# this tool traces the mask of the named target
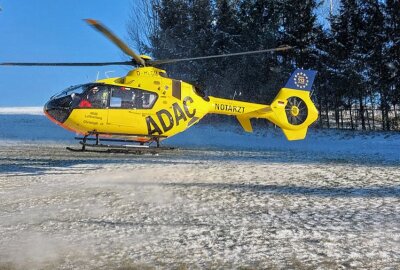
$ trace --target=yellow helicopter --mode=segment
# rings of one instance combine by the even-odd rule
[[[87,23],[103,34],[121,49],[126,54],[131,57],[132,61],[120,62],[90,63],[0,63],[0,65],[21,66],[93,66],[116,65],[129,65],[137,67],[123,77],[102,79],[95,82],[71,87],[52,97],[44,106],[44,113],[52,121],[66,129],[84,135],[80,138],[81,149],[67,148],[74,151],[85,151],[89,147],[104,147],[109,150],[117,148],[132,149],[149,147],[151,143],[156,142],[158,149],[162,140],[178,134],[197,123],[207,114],[218,114],[235,116],[246,132],[252,132],[251,118],[265,118],[281,128],[288,140],[297,140],[304,139],[308,128],[318,117],[318,112],[310,97],[310,93],[317,71],[298,69],[294,71],[286,85],[279,92],[273,102],[269,105],[206,96],[194,86],[188,83],[168,77],[166,71],[157,67],[163,64],[250,54],[283,51],[292,48],[287,46],[272,49],[237,53],[180,59],[154,60],[144,55],[138,55],[109,30],[98,21],[91,19],[86,19]],[[138,143],[133,145],[116,145],[115,142],[133,142]],[[110,144],[100,144],[100,140],[114,142]],[[90,144],[88,140],[95,140]]]

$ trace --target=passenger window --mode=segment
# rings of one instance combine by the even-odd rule
[[[153,107],[155,102],[157,99],[157,95],[153,93],[137,89],[135,91],[135,108],[140,109],[149,109]]]
[[[154,104],[156,100],[157,96],[154,94],[149,92],[145,92],[143,95],[143,108],[147,109],[153,107]]]
[[[133,90],[124,88],[122,87],[112,87],[112,95],[110,101],[110,107],[115,108],[134,108],[134,102],[135,94]]]
[[[138,89],[134,89],[116,88],[112,90],[112,94],[110,103],[110,107],[117,108],[127,108],[144,109],[148,109],[152,108],[157,98],[157,95],[150,92],[145,91]]]

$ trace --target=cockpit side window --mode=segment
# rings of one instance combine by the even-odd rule
[[[103,85],[89,85],[84,93],[78,96],[80,97],[78,107],[81,108],[106,108],[108,107],[108,103],[109,91],[108,87]]]
[[[108,105],[108,96],[109,94],[108,87],[104,86],[95,86],[89,90],[88,95],[88,101],[92,103],[92,107],[97,108],[106,108]]]

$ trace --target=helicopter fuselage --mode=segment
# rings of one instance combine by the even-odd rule
[[[114,135],[152,136],[160,135],[164,138],[172,136],[183,131],[196,123],[208,113],[214,111],[224,114],[233,115],[245,114],[246,110],[245,104],[232,104],[232,101],[221,99],[210,98],[200,95],[192,84],[166,77],[165,71],[152,67],[143,67],[131,71],[124,77],[103,79],[91,84],[84,85],[76,92],[72,89],[54,97],[45,105],[44,110],[47,116],[56,123],[67,129],[80,134],[96,133]]]

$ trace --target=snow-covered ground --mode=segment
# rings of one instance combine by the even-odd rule
[[[73,134],[62,130],[39,114],[8,114],[0,111],[0,269],[53,268],[109,269],[121,267],[134,268],[237,268],[241,267],[283,269],[339,269],[350,268],[395,269],[400,267],[400,135],[395,133],[363,133],[311,130],[306,140],[299,142],[288,142],[278,129],[259,130],[251,135],[241,131],[239,126],[214,126],[198,125],[164,142],[179,149],[156,155],[143,155],[72,153],[65,150],[65,145],[73,144]]]
[[[21,115],[25,114],[26,115],[43,115],[43,108],[41,107],[0,107],[0,115],[13,115],[17,114]]]

